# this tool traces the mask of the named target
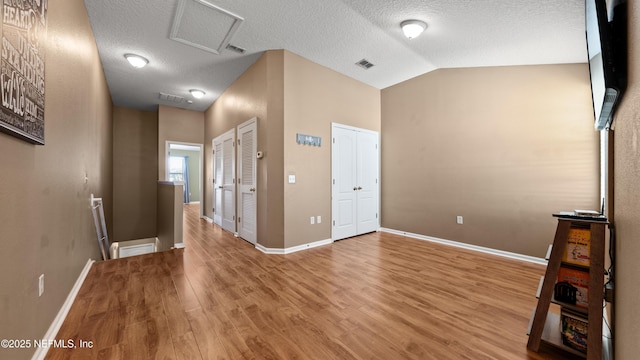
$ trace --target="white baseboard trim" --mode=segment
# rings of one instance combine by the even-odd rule
[[[201,218],[210,223],[213,223],[213,219],[210,218],[206,216],[202,216]]]
[[[260,251],[266,254],[279,254],[281,255],[288,254],[317,247],[331,244],[334,241],[331,239],[325,239],[327,240],[322,240],[310,243],[292,247],[288,248],[267,248],[260,244],[256,244],[255,247]]]
[[[189,205],[194,204],[200,204],[200,201],[193,201],[189,202]]]
[[[173,247],[175,249],[181,249],[185,248],[185,244],[182,242],[180,243],[175,243]]]
[[[412,233],[386,228],[381,228],[380,231],[413,238],[420,240],[428,241],[442,244],[466,249],[513,259],[543,265],[547,265],[547,260],[540,258],[521,254],[474,245],[448,240]]]
[[[54,340],[64,321],[82,285],[92,266],[95,261],[91,259],[89,259],[86,264],[67,297],[60,310],[42,339],[49,340]],[[44,359],[50,347],[38,347],[31,360],[39,360]]]

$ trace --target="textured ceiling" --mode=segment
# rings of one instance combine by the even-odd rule
[[[587,62],[584,32],[584,0],[316,0],[202,0],[239,16],[244,20],[229,43],[247,50],[243,55],[227,50],[215,54],[169,39],[179,0],[85,0],[113,101],[117,106],[153,110],[160,104],[203,111],[267,49],[285,49],[360,81],[381,89],[439,68],[572,63]],[[416,39],[408,40],[402,34],[399,23],[407,19],[420,19],[428,24],[427,30]],[[131,68],[122,56],[126,53],[135,53],[149,58],[150,64],[141,70]],[[159,99],[160,92],[185,98],[181,104]],[[188,90],[194,88],[205,90],[206,96],[200,100],[190,97]],[[353,64],[364,58],[376,65],[366,71]]]

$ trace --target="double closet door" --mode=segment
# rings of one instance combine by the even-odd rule
[[[213,141],[213,205],[213,219],[216,224],[253,244],[256,244],[257,192],[257,166],[256,162],[257,144],[257,119],[254,118],[217,137]]]
[[[379,136],[377,132],[336,124],[332,124],[332,237],[333,241],[379,230]]]

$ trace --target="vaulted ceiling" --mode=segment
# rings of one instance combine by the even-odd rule
[[[154,111],[159,104],[203,111],[267,49],[285,49],[362,82],[381,89],[439,68],[575,63],[583,63],[587,60],[584,30],[584,0],[577,0],[252,0],[85,0],[114,105]],[[403,36],[399,23],[408,19],[419,19],[429,24],[426,30],[420,37],[409,40]],[[140,54],[150,61],[144,69],[133,69],[123,57],[128,53]],[[189,93],[189,89],[201,89],[207,93],[202,99],[195,99]],[[363,58],[376,65],[367,70],[354,65]],[[245,50],[243,54],[225,48],[226,42]],[[192,44],[205,44],[212,50],[205,50]],[[174,28],[177,13],[182,15]],[[173,34],[181,41],[171,40]],[[170,95],[161,99],[160,93]]]

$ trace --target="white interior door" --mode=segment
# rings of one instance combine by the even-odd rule
[[[256,170],[257,160],[256,156],[257,150],[257,120],[254,118],[238,126],[238,159],[239,163],[238,196],[238,229],[239,236],[253,244],[256,244],[256,238],[257,184]]]
[[[378,230],[379,224],[379,138],[376,132],[334,124],[332,130],[332,239],[337,240]]]
[[[377,231],[379,227],[378,214],[378,196],[379,192],[378,181],[379,168],[378,141],[378,135],[370,132],[357,132],[357,150],[356,154],[357,158],[356,162],[357,172],[357,233],[360,234]]]
[[[223,167],[222,164],[222,141],[221,136],[213,140],[213,191],[213,220],[216,225],[222,226],[222,187],[218,185],[222,184]]]
[[[357,145],[355,131],[338,127],[334,127],[332,133],[332,234],[332,239],[337,240],[357,235],[357,179],[356,156]]]
[[[215,194],[214,223],[218,215],[220,224],[224,230],[236,233],[235,208],[235,131],[233,129],[213,140],[214,142],[214,182]]]
[[[235,213],[235,135],[232,129],[231,136],[223,139],[222,146],[223,150],[222,161],[223,172],[222,195],[222,228],[235,234],[236,230]]]

